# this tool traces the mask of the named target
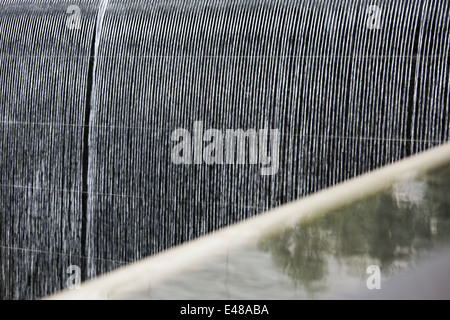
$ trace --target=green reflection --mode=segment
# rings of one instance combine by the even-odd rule
[[[268,238],[261,242],[261,249],[272,252],[272,254],[275,264],[279,267],[291,277],[296,285],[300,284],[304,286],[309,293],[313,294],[324,289],[324,285],[321,281],[327,273],[327,261],[325,257],[325,252],[330,249],[329,237],[323,233],[324,228],[323,221],[314,221],[305,226],[300,225],[283,233]]]
[[[327,288],[326,280],[331,260],[335,260],[352,274],[358,275],[363,279],[366,267],[373,261],[380,266],[384,275],[391,275],[411,267],[419,259],[428,255],[436,248],[449,244],[450,228],[450,167],[443,170],[394,185],[384,192],[360,201],[316,219],[300,223],[293,228],[266,237],[260,241],[260,249],[271,253],[275,264],[293,280],[296,285],[302,285],[311,296]]]

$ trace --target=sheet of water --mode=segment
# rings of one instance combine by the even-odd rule
[[[64,288],[69,264],[81,266],[84,280],[316,191],[447,141],[449,137],[449,49],[450,31],[449,3],[442,1],[380,1],[380,29],[373,28],[373,13],[367,13],[370,1],[280,1],[258,0],[199,1],[77,1],[80,14],[66,9],[73,4],[65,1],[20,1],[0,0],[0,297],[33,299]],[[177,127],[193,132],[194,121],[202,121],[204,131],[212,128],[221,130],[276,129],[280,130],[279,169],[275,175],[260,176],[261,164],[175,165],[170,157],[174,144],[170,136]],[[69,28],[68,19],[79,19],[79,28]]]

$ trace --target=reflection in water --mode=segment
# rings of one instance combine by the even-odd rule
[[[450,244],[450,170],[448,169],[411,180],[404,181],[381,193],[312,221],[299,223],[296,227],[264,238],[260,243],[260,249],[271,253],[275,264],[291,277],[296,285],[302,285],[310,295],[326,290],[326,280],[331,262],[335,260],[352,273],[364,276],[365,270],[362,266],[374,261],[381,267],[383,275],[389,276],[414,266],[419,259],[431,254],[431,249]]]
[[[324,232],[325,229],[320,225],[323,221],[316,221],[306,226],[300,226],[269,239],[261,243],[262,250],[273,252],[273,257],[275,264],[281,268],[293,279],[295,284],[300,284],[304,286],[309,293],[313,294],[317,291],[324,289],[324,284],[320,281],[324,278],[327,268],[327,261],[324,254],[330,248],[328,236]]]

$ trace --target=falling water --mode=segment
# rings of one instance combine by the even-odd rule
[[[290,0],[282,1],[264,0],[108,1],[77,1],[81,14],[80,30],[66,28],[67,8],[71,3],[64,1],[22,1],[0,0],[0,242],[0,298],[37,298],[65,288],[68,265],[79,265],[83,271],[83,280],[173,246],[447,141],[449,137],[450,4],[445,1],[377,1],[381,11],[381,29],[368,28],[367,8],[372,1]],[[277,175],[261,176],[260,165],[201,164],[175,165],[171,158],[171,132],[180,127],[192,132],[194,121],[202,121],[204,129],[280,129],[279,168]]]

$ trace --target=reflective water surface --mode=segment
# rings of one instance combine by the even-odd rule
[[[407,179],[388,188],[383,192],[311,220],[305,221],[283,231],[265,235],[256,246],[250,246],[234,252],[230,252],[222,259],[187,272],[161,284],[131,293],[126,298],[162,299],[166,298],[213,299],[275,299],[369,297],[408,297],[413,291],[419,297],[433,296],[439,288],[439,296],[447,294],[450,288],[446,282],[446,271],[450,265],[450,167],[426,175]],[[366,283],[370,275],[366,269],[373,264],[379,266],[381,271],[381,290],[368,290]]]

